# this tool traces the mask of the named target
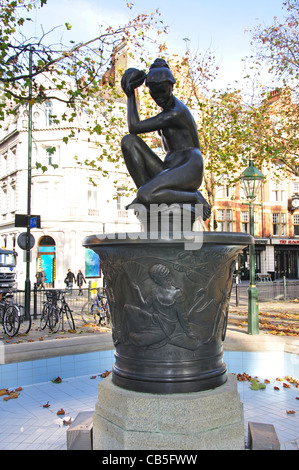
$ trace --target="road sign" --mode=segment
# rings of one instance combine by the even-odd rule
[[[21,214],[15,214],[15,227],[27,227],[27,215]],[[40,215],[31,215],[30,218],[30,228],[39,228],[41,227],[40,220]]]
[[[18,245],[21,249],[26,250],[26,232],[23,232],[18,236],[17,241]],[[30,236],[30,249],[32,249],[35,243],[35,239],[33,235],[31,233]]]
[[[30,219],[30,228],[36,228],[37,226],[37,216],[31,216]]]

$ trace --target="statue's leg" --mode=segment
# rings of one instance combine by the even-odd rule
[[[121,148],[127,168],[137,187],[138,188],[143,185],[164,170],[164,165],[162,161],[148,146],[140,137],[134,134],[129,134],[124,136],[121,143]]]
[[[190,202],[195,203],[202,203],[201,193],[196,189],[200,186],[202,178],[202,172],[196,171],[188,161],[187,163],[178,167],[163,171],[139,188],[137,195],[138,195],[138,200],[143,204],[148,205],[152,203],[167,203],[165,204]]]
[[[202,172],[200,172],[200,167],[196,168],[189,161],[187,163],[178,167],[166,170],[153,178],[138,189],[137,198],[138,202],[147,206],[151,204],[159,204],[163,203],[167,204],[180,203],[203,204],[203,219],[205,220],[210,217],[210,206],[203,196],[196,188],[200,186],[202,179]]]

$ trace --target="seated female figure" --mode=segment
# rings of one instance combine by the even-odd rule
[[[167,204],[203,204],[203,219],[206,220],[211,214],[210,207],[205,199],[198,190],[202,182],[203,174],[203,163],[196,124],[188,108],[178,99],[173,94],[173,87],[175,80],[166,62],[162,59],[157,59],[152,65],[147,76],[144,72],[133,69],[128,69],[122,79],[122,87],[127,96],[127,113],[128,125],[130,134],[124,137],[121,144],[124,159],[129,172],[138,188],[137,197],[133,202],[145,205],[166,203]],[[150,95],[162,110],[158,115],[141,121],[138,112],[135,94],[135,89],[145,81],[149,89]],[[147,133],[158,131],[166,154],[163,162],[137,134]]]

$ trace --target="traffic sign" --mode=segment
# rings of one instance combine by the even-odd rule
[[[17,241],[18,245],[21,249],[25,250],[27,249],[26,244],[26,237],[27,233],[25,232],[23,232],[18,236]],[[35,243],[35,239],[33,235],[30,232],[30,249],[32,249]]]
[[[27,227],[27,215],[25,214],[15,214],[15,227]],[[30,215],[30,228],[40,228],[41,226],[40,219],[40,215]]]

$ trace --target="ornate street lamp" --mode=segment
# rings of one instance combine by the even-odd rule
[[[249,201],[250,229],[250,233],[254,239],[254,201],[256,198],[260,189],[262,181],[264,180],[264,174],[254,166],[252,160],[250,160],[249,165],[241,175],[239,179],[246,197]],[[250,285],[248,291],[248,334],[259,334],[259,329],[258,306],[257,302],[258,298],[258,290],[255,283],[255,242],[249,247],[250,271]]]

